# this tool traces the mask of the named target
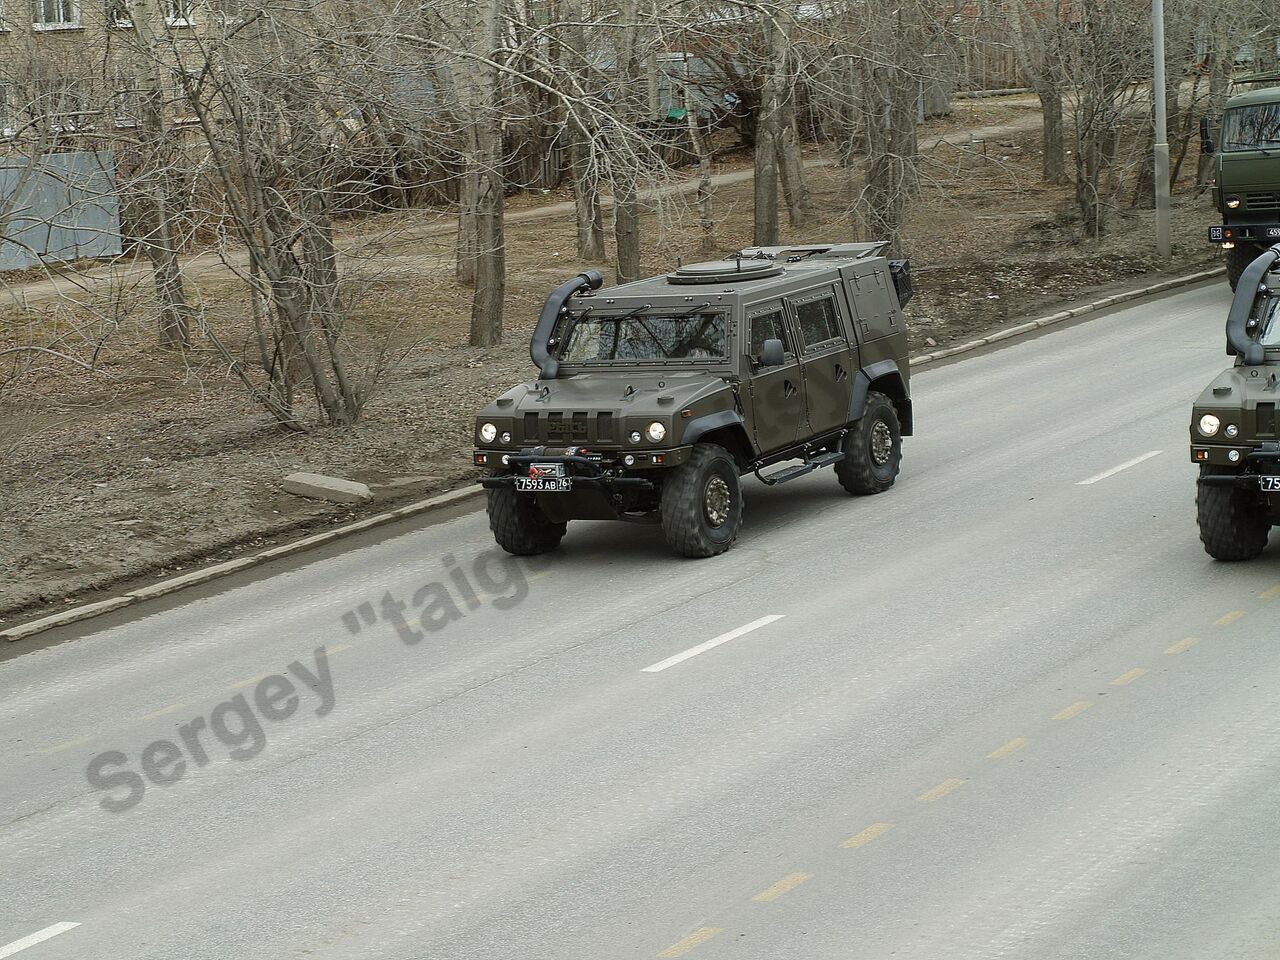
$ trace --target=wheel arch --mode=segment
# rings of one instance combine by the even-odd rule
[[[873,391],[883,394],[893,402],[900,423],[902,436],[912,436],[914,426],[912,404],[906,381],[895,361],[886,359],[859,370],[855,378],[851,399],[849,421],[855,422],[861,419],[865,411],[868,394]]]

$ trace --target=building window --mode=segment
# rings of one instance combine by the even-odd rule
[[[116,128],[132,128],[141,126],[143,97],[142,88],[137,77],[129,73],[121,72],[114,76],[112,96],[112,110]]]
[[[132,19],[127,0],[107,0],[106,7],[107,22],[111,26],[119,28],[129,28],[133,26]]]
[[[188,27],[192,25],[193,19],[193,9],[195,5],[195,0],[164,0],[165,13],[167,24],[172,27]]]
[[[42,30],[71,29],[80,27],[79,0],[33,0],[33,25],[35,29]]]

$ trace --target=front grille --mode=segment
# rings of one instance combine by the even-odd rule
[[[562,412],[554,411],[541,414],[531,412],[524,414],[522,443],[527,444],[577,445],[588,446],[594,443],[615,441],[613,415],[607,412],[592,413],[587,411]]]
[[[1258,403],[1256,410],[1256,428],[1259,436],[1275,437],[1276,433],[1276,403]]]
[[[1247,209],[1253,211],[1280,211],[1280,193],[1272,192],[1246,193],[1245,200]]]

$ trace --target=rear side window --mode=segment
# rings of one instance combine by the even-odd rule
[[[777,339],[783,342],[784,352],[789,353],[794,351],[788,340],[782,309],[779,305],[766,312],[750,317],[751,332],[750,341],[751,345],[750,350],[751,356],[758,358],[762,355],[763,345],[768,339]]]
[[[795,309],[801,336],[807,349],[832,341],[844,339],[840,329],[834,300],[831,295],[824,295],[795,304]]]

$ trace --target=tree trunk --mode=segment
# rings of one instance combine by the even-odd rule
[[[502,338],[505,288],[504,192],[502,129],[498,109],[498,70],[485,62],[473,65],[473,126],[477,168],[475,207],[476,270],[471,319],[470,342],[472,346],[490,346],[498,344]],[[482,56],[491,60],[497,57],[502,43],[503,15],[503,0],[484,0],[479,9],[482,19],[477,33],[481,39],[479,50]]]
[[[686,77],[683,89],[687,125],[692,148],[698,160],[699,182],[697,193],[698,222],[700,239],[699,248],[703,254],[713,253],[717,247],[713,210],[714,192],[711,169],[711,158],[701,131],[693,97]]]
[[[640,279],[640,230],[635,176],[631,171],[625,171],[615,182],[614,197],[615,238],[617,250],[617,283],[626,283]]]
[[[479,251],[478,228],[477,223],[479,198],[483,173],[480,167],[478,135],[477,131],[478,121],[473,119],[468,132],[468,152],[465,169],[460,178],[458,208],[458,230],[456,244],[456,277],[459,282],[468,285],[476,284],[477,262]]]
[[[782,139],[783,107],[782,103],[785,68],[786,37],[779,24],[767,12],[763,17],[763,32],[770,59],[762,87],[756,130],[754,165],[753,243],[757,246],[773,246],[779,242],[779,218],[778,161],[783,148]]]
[[[598,161],[594,155],[592,138],[580,120],[571,113],[567,125],[570,154],[570,163],[577,227],[577,257],[591,263],[605,260],[605,226],[600,199]],[[563,40],[566,62],[563,69],[573,79],[575,93],[586,87],[580,80],[587,70],[585,33],[583,26],[584,12],[581,0],[572,0],[564,4],[562,15],[566,23]]]
[[[180,349],[190,345],[190,311],[179,261],[174,225],[175,218],[174,159],[166,109],[168,99],[162,66],[167,60],[163,49],[165,34],[163,13],[157,0],[131,0],[129,7],[136,42],[142,51],[144,85],[141,124],[146,188],[151,216],[144,247],[151,262],[158,305],[158,342],[163,348]]]
[[[614,156],[615,170],[613,179],[615,236],[617,265],[617,280],[620,284],[640,279],[640,223],[638,205],[638,178],[637,159],[630,156]],[[631,131],[639,128],[643,99],[643,76],[639,51],[639,0],[627,0],[622,6],[619,40],[617,109],[621,123]]]

